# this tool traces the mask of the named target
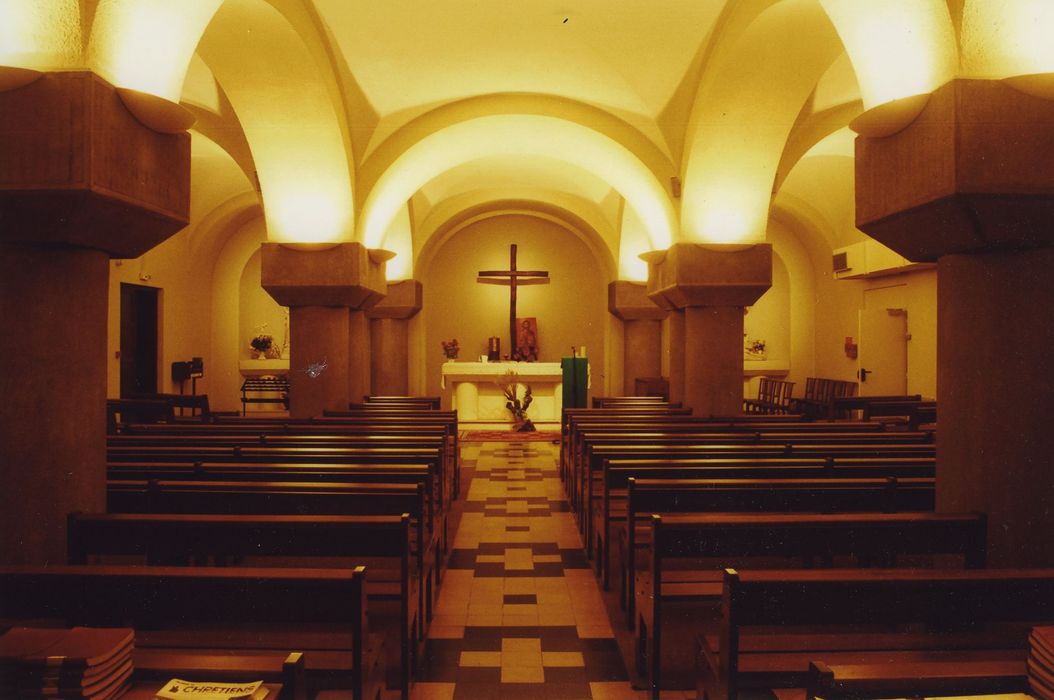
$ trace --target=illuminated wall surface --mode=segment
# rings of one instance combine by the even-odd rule
[[[944,0],[782,0],[758,10],[717,2],[675,11],[700,28],[697,36],[663,16],[621,9],[638,24],[636,39],[617,29],[619,14],[597,2],[583,2],[575,13],[526,7],[516,37],[507,47],[494,39],[504,16],[431,8],[385,8],[386,16],[354,19],[368,9],[361,4],[288,0],[0,0],[0,65],[40,70],[91,69],[117,86],[179,103],[193,61],[196,87],[214,84],[234,110],[230,127],[242,130],[249,145],[271,240],[309,242],[356,240],[397,253],[388,270],[392,280],[411,277],[427,208],[409,206],[412,199],[446,173],[488,158],[531,159],[531,168],[551,169],[554,183],[577,171],[603,182],[613,195],[596,196],[591,204],[611,230],[600,232],[623,279],[643,279],[645,267],[637,255],[682,240],[718,243],[757,242],[765,239],[774,179],[787,139],[807,111],[806,101],[830,66],[847,58],[865,111],[928,92],[955,76],[1002,78],[1054,72],[1054,4],[1047,0],[965,0],[957,18]],[[680,198],[671,195],[669,182],[626,144],[579,118],[554,113],[488,114],[484,110],[420,135],[372,181],[368,191],[356,191],[354,174],[366,158],[411,119],[444,102],[485,94],[545,94],[550,63],[574,62],[552,85],[548,95],[600,106],[671,159],[684,185]],[[457,46],[477,40],[490,53],[534,51],[544,70],[503,69],[501,59],[481,65],[445,37],[451,21],[465,32]],[[481,167],[476,177],[462,177],[462,193],[498,188]],[[648,57],[676,70],[650,82],[640,66]],[[712,61],[694,74],[685,73],[703,48],[713,48]],[[398,59],[384,54],[386,38],[410,43]],[[419,78],[400,87],[387,76],[408,68]],[[446,50],[454,70],[437,71],[432,55]],[[433,22],[431,44],[406,38]],[[185,96],[189,103],[203,105],[200,89]],[[333,75],[342,76],[345,94],[335,94]],[[555,204],[563,196],[557,183],[548,195]],[[675,131],[694,125],[683,144]],[[405,22],[404,29],[392,29],[393,17]],[[370,137],[347,137],[358,129]]]

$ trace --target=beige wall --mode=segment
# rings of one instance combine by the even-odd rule
[[[271,335],[275,346],[283,349],[282,357],[288,357],[288,309],[279,305],[261,286],[261,254],[259,248],[249,259],[242,271],[239,288],[239,338],[242,342],[239,351],[239,359],[247,359],[251,357],[250,340],[257,335]]]
[[[476,271],[508,269],[510,244],[518,243],[518,268],[549,270],[551,284],[520,288],[517,316],[538,318],[539,361],[554,362],[569,354],[571,346],[587,346],[592,375],[592,394],[602,393],[609,370],[605,356],[606,337],[610,331],[607,308],[607,277],[587,246],[575,235],[551,221],[512,213],[478,221],[457,232],[437,249],[433,257],[419,272],[427,300],[419,317],[423,319],[424,379],[426,394],[440,394],[441,339],[457,338],[461,348],[460,361],[474,360],[486,352],[487,337],[496,335],[502,338],[502,354],[509,353],[508,325],[509,295],[508,287],[478,284]]]
[[[818,279],[816,344],[817,376],[856,381],[859,362],[846,356],[844,349],[845,337],[850,336],[859,343],[859,311],[869,306],[879,305],[889,308],[904,308],[907,312],[907,327],[910,338],[907,342],[907,393],[917,393],[927,397],[936,397],[937,310],[936,305],[937,275],[936,270],[924,270],[864,280],[834,280],[828,272]]]
[[[205,377],[197,382],[197,393],[209,393],[210,370],[212,363],[210,341],[211,312],[210,295],[212,272],[212,260],[196,258],[191,254],[189,228],[184,230],[137,259],[110,261],[107,331],[107,397],[116,399],[120,393],[120,361],[117,353],[120,347],[120,284],[127,283],[160,288],[158,391],[168,393],[178,393],[178,386],[171,382],[171,363],[197,356],[204,358]],[[189,393],[191,388],[189,382],[184,389]]]

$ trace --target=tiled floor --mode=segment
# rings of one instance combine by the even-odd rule
[[[558,445],[536,442],[467,444],[462,449],[462,468],[474,471],[426,646],[423,673],[413,692],[413,700],[617,700],[646,698],[648,693],[632,690],[596,580],[583,556],[580,537],[566,502],[557,470]],[[670,700],[686,698],[685,693],[669,693]]]

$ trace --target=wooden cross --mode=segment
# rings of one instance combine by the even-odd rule
[[[517,333],[516,318],[517,287],[523,285],[549,284],[548,271],[521,271],[516,269],[517,244],[511,244],[510,249],[510,269],[502,271],[480,271],[476,280],[480,283],[510,286],[510,318],[509,322],[510,336],[510,358],[515,354]]]

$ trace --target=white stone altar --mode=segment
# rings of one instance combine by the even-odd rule
[[[512,423],[512,417],[505,405],[506,399],[497,381],[510,370],[518,375],[519,384],[517,396],[522,399],[527,384],[531,385],[533,400],[527,412],[528,417],[535,421],[559,421],[562,408],[562,371],[559,363],[545,362],[463,362],[451,361],[443,364],[441,382],[444,406],[458,410],[459,422],[472,421],[491,421]]]

